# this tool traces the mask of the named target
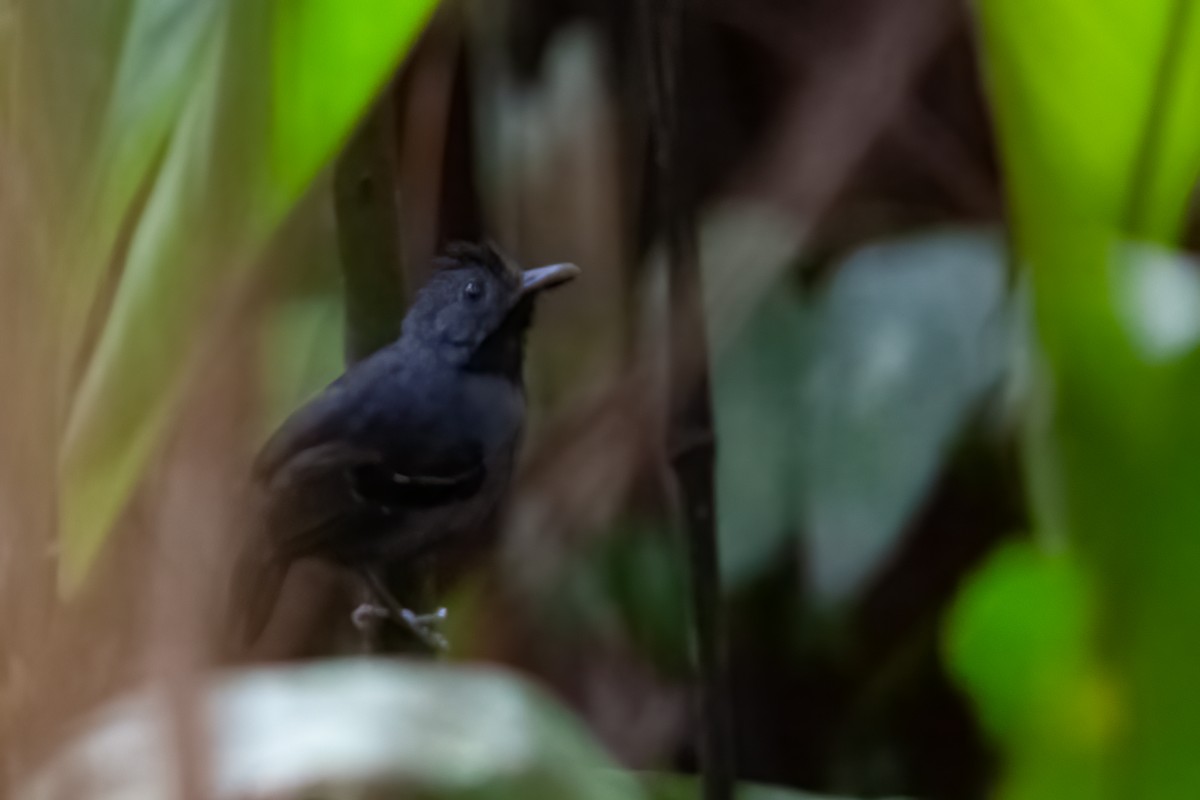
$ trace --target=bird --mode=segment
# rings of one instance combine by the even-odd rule
[[[384,571],[466,543],[495,522],[509,488],[527,411],[523,377],[525,341],[538,294],[578,277],[579,267],[565,262],[523,271],[493,244],[458,242],[446,246],[406,313],[397,339],[355,364],[283,422],[258,453],[250,479],[254,521],[235,562],[232,601],[244,645],[251,645],[267,626],[289,568],[300,559],[314,558],[354,572],[383,606],[369,604],[355,612],[369,611],[404,625],[431,647],[444,647],[444,640],[429,627],[429,620],[400,605],[383,582]]]

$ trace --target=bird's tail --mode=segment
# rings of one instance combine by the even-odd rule
[[[247,653],[262,635],[267,626],[280,595],[287,572],[287,565],[280,559],[266,536],[250,536],[245,541],[233,565],[229,595],[228,617],[231,636],[230,644],[235,653]]]

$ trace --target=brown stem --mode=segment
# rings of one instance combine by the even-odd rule
[[[644,0],[640,3],[642,34],[650,75],[649,94],[652,146],[660,199],[659,220],[666,237],[670,304],[667,346],[670,366],[668,448],[674,473],[678,521],[684,531],[689,558],[692,619],[700,690],[701,760],[705,800],[729,800],[734,795],[729,710],[726,701],[724,633],[720,596],[719,561],[715,524],[714,481],[715,444],[706,333],[699,272],[695,214],[685,194],[678,156],[679,127],[678,84],[684,0]]]
[[[397,338],[406,305],[401,268],[399,218],[394,167],[394,120],[391,93],[385,93],[360,127],[338,161],[334,178],[335,202],[345,295],[346,354],[347,364],[353,364]]]
[[[348,368],[393,341],[399,336],[405,308],[395,157],[395,125],[394,92],[384,91],[337,161],[334,178],[334,198],[344,293],[345,358]],[[362,650],[375,653],[381,648],[375,631],[365,625],[360,631]]]
[[[441,241],[445,195],[455,189],[446,187],[447,165],[455,159],[471,153],[462,151],[448,152],[460,137],[451,130],[452,119],[462,102],[464,58],[464,11],[458,4],[443,4],[434,16],[408,60],[396,91],[399,142],[398,151],[398,172],[403,211],[401,222],[405,276],[413,287],[424,283]]]

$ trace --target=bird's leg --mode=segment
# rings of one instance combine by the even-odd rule
[[[445,621],[447,609],[441,608],[431,614],[419,615],[401,605],[390,592],[378,573],[373,570],[365,570],[364,575],[375,599],[383,603],[383,608],[368,603],[361,606],[354,612],[356,621],[364,616],[377,618],[381,616],[391,618],[394,622],[407,628],[430,649],[439,652],[444,652],[449,648],[445,637],[431,627]]]
[[[387,611],[372,602],[374,598],[370,586],[363,586],[361,590],[362,596],[362,602],[356,607],[351,616],[352,623],[359,633],[361,638],[361,646],[363,654],[371,654],[379,650],[379,626],[381,621],[390,617]]]
[[[375,622],[382,619],[391,619],[393,614],[389,609],[369,601],[375,595],[371,593],[352,613],[352,621],[359,630],[366,631],[374,627]],[[433,612],[425,614],[418,614],[412,613],[411,619],[423,626],[436,626],[444,623],[448,615],[446,607],[440,607]]]

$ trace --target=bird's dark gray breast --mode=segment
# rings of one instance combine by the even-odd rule
[[[467,479],[460,490],[449,488],[445,503],[402,503],[392,507],[387,516],[395,517],[383,523],[395,533],[382,537],[380,556],[385,560],[398,560],[415,557],[435,547],[455,547],[483,534],[490,526],[510,485],[525,417],[525,397],[521,387],[499,376],[482,374],[467,376],[458,383],[458,391],[452,401],[447,401],[445,418],[460,431],[456,439],[479,443],[479,470],[477,478]]]

